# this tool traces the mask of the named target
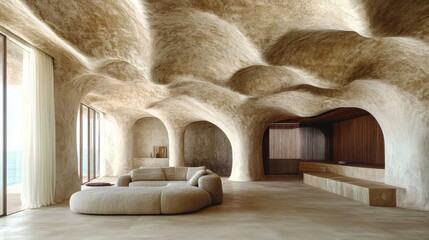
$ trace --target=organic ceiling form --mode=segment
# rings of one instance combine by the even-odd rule
[[[185,127],[194,121],[209,121],[223,130],[231,142],[233,157],[231,180],[256,180],[264,178],[261,156],[262,134],[269,123],[297,116],[313,116],[338,107],[358,107],[366,110],[376,117],[384,132],[386,164],[385,182],[403,188],[398,195],[398,206],[429,210],[429,1],[342,0],[334,1],[282,1],[236,0],[129,1],[3,0],[0,4],[0,25],[48,53],[55,58],[55,74],[57,137],[57,197],[59,201],[66,199],[79,188],[76,169],[76,114],[79,102],[84,101],[105,112],[112,131],[105,136],[112,147],[106,151],[108,173],[119,174],[128,171],[131,166],[132,126],[137,119],[150,116],[158,117],[166,125],[170,140],[170,165],[184,165],[183,140]]]

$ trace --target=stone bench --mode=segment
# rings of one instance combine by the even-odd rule
[[[343,176],[334,173],[318,172],[307,172],[303,174],[304,178],[304,183],[319,188],[359,201],[372,206],[396,207],[396,187],[377,182]]]
[[[208,192],[200,188],[186,185],[180,185],[168,184],[167,186],[159,187],[110,187],[91,189],[80,191],[73,194],[70,199],[70,208],[74,213],[109,215],[165,214],[176,214],[194,212],[204,208],[212,204],[211,196]]]

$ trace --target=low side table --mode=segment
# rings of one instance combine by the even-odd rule
[[[89,183],[85,184],[86,186],[93,187],[99,187],[112,186],[113,184],[106,182],[91,182],[93,183]]]

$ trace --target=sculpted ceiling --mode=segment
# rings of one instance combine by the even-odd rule
[[[151,114],[180,114],[184,109],[190,118],[210,119],[212,115],[260,115],[255,113],[268,111],[272,117],[313,112],[314,99],[309,98],[298,109],[290,104],[283,104],[283,100],[313,95],[320,100],[333,95],[344,94],[354,81],[374,81],[398,87],[414,94],[418,88],[417,98],[428,99],[428,93],[424,82],[429,36],[428,3],[424,1],[322,1],[154,1],[39,1],[29,0],[25,1],[2,1],[2,20],[24,38],[38,45],[56,59],[57,80],[80,89],[89,103],[105,111],[118,111],[136,117]],[[413,74],[412,83],[407,83],[409,73]],[[417,72],[409,70],[414,68],[421,70]]]

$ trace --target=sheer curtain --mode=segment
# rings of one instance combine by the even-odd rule
[[[25,84],[28,98],[26,116],[26,135],[24,139],[26,139],[23,156],[22,189],[21,199],[23,208],[36,208],[49,205],[54,204],[55,188],[55,175],[56,171],[55,156],[55,128],[53,76],[53,59],[49,56],[36,48],[32,48],[30,53],[29,76]]]

